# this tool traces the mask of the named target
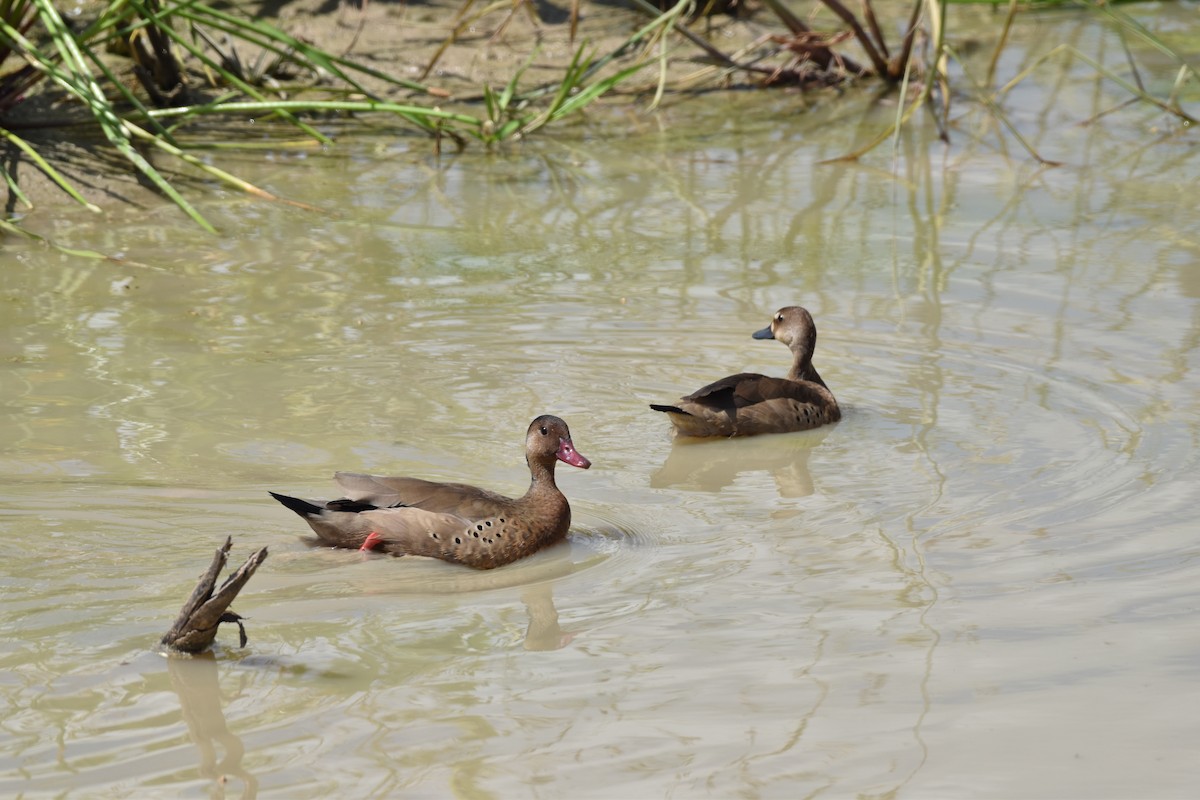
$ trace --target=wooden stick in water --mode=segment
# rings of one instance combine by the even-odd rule
[[[235,572],[229,576],[214,594],[217,577],[225,566],[232,541],[228,536],[223,547],[215,552],[213,561],[192,592],[172,627],[161,639],[162,644],[177,650],[192,653],[198,653],[210,647],[222,622],[234,622],[239,626],[241,648],[246,646],[247,637],[241,616],[228,609],[237,595],[267,556],[267,547],[258,550]]]

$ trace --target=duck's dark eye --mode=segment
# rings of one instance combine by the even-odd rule
[[[777,322],[782,322],[784,318],[783,314],[778,314],[775,318]]]
[[[541,426],[540,429],[540,433],[544,436],[548,434],[548,430],[546,426]]]

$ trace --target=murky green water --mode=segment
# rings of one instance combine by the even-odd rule
[[[319,215],[223,193],[204,205],[225,235],[199,234],[167,208],[118,210],[103,221],[64,211],[52,231],[63,244],[106,246],[148,266],[119,268],[5,242],[0,331],[1,474],[0,795],[24,797],[379,797],[1189,797],[1196,791],[1200,666],[1197,649],[1200,254],[1196,138],[1156,112],[1135,106],[1088,127],[1074,124],[1116,102],[1079,72],[1029,81],[1010,102],[1021,131],[1062,168],[1041,170],[964,105],[949,149],[920,124],[900,138],[894,178],[882,156],[860,166],[822,166],[895,113],[853,96],[822,99],[806,112],[788,95],[703,98],[663,112],[670,126],[611,141],[568,130],[498,158],[476,153],[435,161],[413,139],[350,137],[333,153],[281,154],[254,176],[269,188],[329,210]],[[543,411],[563,416],[594,469],[558,472],[576,513],[570,543],[493,573],[309,548],[302,523],[266,496],[267,489],[328,496],[335,468],[459,479],[514,493],[524,488],[521,442],[527,421]],[[733,371],[785,372],[787,350],[749,337],[778,305],[809,307],[821,331],[816,364],[844,407],[844,421],[820,432],[694,444],[672,443],[666,420],[647,409]],[[272,554],[234,608],[248,617],[249,647],[223,632],[215,659],[164,659],[154,645],[226,534],[238,561],[264,544]]]

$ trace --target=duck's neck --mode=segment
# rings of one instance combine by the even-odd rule
[[[812,363],[812,351],[797,349],[794,353],[794,360],[792,368],[788,375],[788,379],[794,381],[807,381],[815,383],[827,388],[825,383],[815,368]]]
[[[548,464],[533,462],[529,464],[531,476],[531,482],[525,497],[527,498],[546,493],[559,493],[554,476],[555,461]]]
[[[524,509],[526,527],[529,534],[528,542],[538,546],[563,538],[569,528],[571,517],[570,508],[566,498],[555,484],[554,475],[555,461],[548,464],[531,464],[531,481],[528,491],[518,502]]]

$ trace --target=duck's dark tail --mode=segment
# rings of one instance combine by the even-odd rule
[[[650,408],[657,411],[671,413],[686,414],[688,413],[679,407],[668,405],[650,404]]]
[[[268,493],[286,507],[303,517],[321,514],[322,507],[301,499],[280,494],[273,492]]]
[[[333,511],[357,513],[362,511],[377,510],[377,506],[368,503],[346,499],[339,499],[320,505],[301,499],[288,496],[269,491],[269,494],[286,507],[303,517],[316,516],[325,511]]]

